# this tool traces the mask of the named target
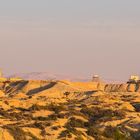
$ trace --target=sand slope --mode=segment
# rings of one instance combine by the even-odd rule
[[[11,140],[29,140],[33,139],[37,140],[54,140],[58,139],[63,140],[63,139],[78,140],[85,140],[89,139],[90,140],[99,139],[104,140],[108,139],[112,140],[117,139],[139,139],[140,127],[140,90],[138,84],[109,84],[89,82],[73,82],[61,80],[61,81],[41,81],[27,81],[9,82],[1,83],[0,98],[0,139]]]

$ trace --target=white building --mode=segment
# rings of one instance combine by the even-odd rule
[[[135,75],[131,75],[129,79],[128,83],[135,82],[139,82],[140,80],[139,76]]]
[[[93,82],[100,82],[100,78],[99,75],[94,75],[92,79]]]

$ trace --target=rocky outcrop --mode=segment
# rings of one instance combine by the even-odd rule
[[[128,84],[106,84],[105,89],[104,91],[107,92],[140,92],[140,84],[137,84],[132,83]]]
[[[129,92],[135,92],[136,90],[136,84],[129,84],[127,90]]]
[[[140,92],[140,84],[137,84],[136,87],[136,92]]]

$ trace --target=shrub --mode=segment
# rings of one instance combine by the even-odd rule
[[[35,122],[31,127],[33,127],[41,129],[41,130],[45,128],[44,124],[39,122]]]
[[[44,129],[42,129],[41,134],[44,138],[47,134],[46,130]]]
[[[47,106],[48,108],[48,110],[53,111],[57,114],[58,114],[62,111],[65,111],[66,109],[67,108],[63,105],[61,104],[59,105],[51,104]]]
[[[77,119],[73,117],[71,118],[70,119],[66,125],[68,128],[68,126],[71,127],[75,127],[84,128],[84,126],[85,126],[83,121],[79,119]]]
[[[23,118],[23,114],[22,113],[18,113],[14,112],[9,114],[12,118],[13,120],[15,118],[17,120],[22,120]]]
[[[64,94],[67,98],[70,94],[70,92],[65,92]]]
[[[24,112],[28,111],[30,110],[25,108],[19,107],[17,108],[15,109],[17,109]]]
[[[49,121],[50,120],[56,121],[57,119],[57,115],[53,114],[51,115],[50,115],[47,117]]]
[[[85,108],[81,109],[81,112],[87,116],[89,118],[90,122],[94,122],[101,119],[104,121],[106,118],[106,120],[114,118],[121,119],[125,117],[125,113],[124,110],[115,110],[107,109],[103,110],[102,108],[95,107],[97,108]]]
[[[41,140],[32,134],[33,133],[28,132],[27,135],[31,137],[32,139],[33,140]]]
[[[127,134],[123,132],[117,127],[108,126],[105,130],[104,135],[108,138],[113,138],[115,140],[131,140],[133,139],[129,136],[127,136]]]
[[[42,106],[35,104],[30,107],[28,111],[33,111],[46,110],[54,111],[56,114],[60,113],[61,111],[65,111],[66,110],[66,106],[62,105],[63,104],[58,105],[54,104],[51,103],[51,104],[44,106]]]
[[[26,133],[19,127],[15,125],[8,125],[4,127],[7,129],[8,129],[9,133],[13,136],[15,140],[27,140],[26,137]]]
[[[140,112],[140,103],[134,103],[136,104],[132,104],[136,111],[136,112]]]
[[[60,128],[58,126],[54,126],[50,129],[54,130],[58,130]]]
[[[140,140],[140,128],[139,130],[135,132],[136,131],[131,132],[131,135],[134,140]]]
[[[101,133],[97,128],[93,127],[89,127],[87,131],[87,135],[88,135],[97,139],[102,135]]]
[[[69,130],[65,130],[61,132],[58,138],[59,139],[64,137],[65,138],[72,138],[72,134],[71,133]]]
[[[74,121],[71,122],[71,119],[65,126],[65,127],[68,131],[69,132],[72,134],[73,134],[78,137],[82,135],[82,132],[75,129],[76,125],[77,126],[75,122],[75,118]],[[78,127],[81,126],[81,124],[80,126],[78,122]],[[72,118],[72,120],[73,120],[73,119]]]
[[[6,111],[2,109],[4,108],[0,108],[0,115],[4,117],[9,119],[13,119],[12,116]]]
[[[69,116],[73,115],[78,116],[80,116],[86,119],[88,119],[88,117],[81,112],[77,110],[69,110]]]
[[[66,114],[62,113],[61,113],[56,116],[59,118],[66,118]]]
[[[42,121],[47,121],[48,119],[48,117],[38,116],[40,117],[35,118],[35,120]]]
[[[35,104],[33,105],[29,108],[29,111],[38,111],[43,109],[47,109],[47,107],[46,106],[42,106]]]
[[[83,136],[78,136],[74,139],[77,140],[85,140],[81,137]]]
[[[41,116],[33,118],[33,120],[41,121],[45,121],[43,122],[48,121],[56,121],[58,116],[56,114],[52,114],[46,117]]]

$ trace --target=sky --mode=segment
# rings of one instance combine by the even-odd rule
[[[105,79],[120,80],[127,80],[131,74],[135,74],[140,75],[140,65],[139,61],[140,55],[140,0],[119,0],[115,1],[111,0],[48,0],[26,0],[22,1],[18,0],[0,0],[0,67],[4,72],[6,74],[20,73],[37,72],[47,72],[77,76],[89,77],[94,74],[98,74]]]

